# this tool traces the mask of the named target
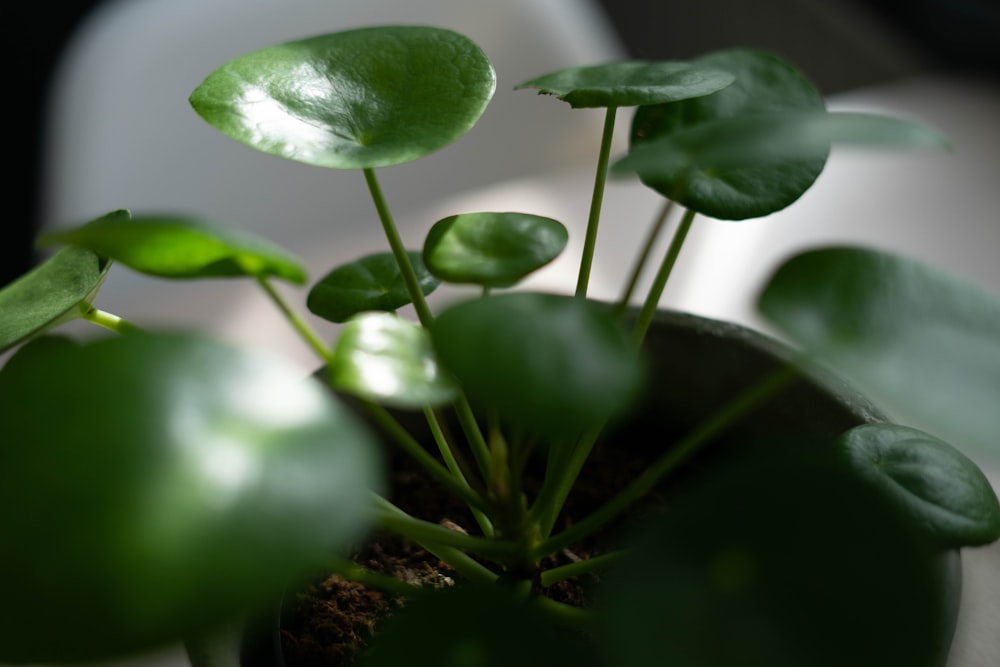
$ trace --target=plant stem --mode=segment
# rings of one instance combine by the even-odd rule
[[[591,611],[556,601],[544,596],[538,596],[534,598],[535,603],[553,615],[556,619],[572,629],[578,629],[582,625],[593,621],[594,615]]]
[[[548,587],[560,581],[594,571],[619,558],[624,552],[616,551],[554,568],[542,572],[540,576],[540,582],[543,587]]]
[[[591,534],[621,514],[636,501],[650,491],[663,479],[691,457],[695,452],[717,435],[772,397],[797,377],[796,366],[789,364],[771,373],[730,401],[708,419],[693,429],[606,504],[566,530],[542,543],[536,550],[536,557],[540,558],[568,547],[584,537]]]
[[[628,283],[616,307],[616,312],[622,314],[627,308],[636,287],[639,279],[654,246],[666,224],[669,215],[675,203],[671,200],[666,200],[650,228],[645,242],[635,263]]]
[[[481,474],[484,479],[488,479],[490,470],[490,455],[488,446],[470,405],[465,395],[460,395],[454,406],[459,423],[464,433]]]
[[[586,296],[595,252],[599,221],[607,177],[611,147],[617,110],[616,106],[609,106],[606,111],[600,150],[594,184],[583,253],[581,261],[575,295],[582,298]]]
[[[332,571],[350,581],[391,594],[408,597],[419,591],[419,588],[392,577],[374,572],[346,559],[336,559],[328,564]]]
[[[637,319],[633,333],[636,342],[641,343],[650,325],[665,287],[691,226],[695,215],[695,210],[686,210],[672,239],[660,268],[656,276]]]
[[[120,317],[98,309],[92,306],[81,307],[81,318],[92,323],[119,334],[125,334],[141,332],[141,328]]]
[[[363,172],[387,239],[414,308],[421,323],[426,329],[434,319],[422,292],[415,272],[384,197],[373,169],[365,168]]]
[[[331,349],[318,334],[299,313],[293,310],[266,278],[258,275],[256,279],[258,283],[296,331],[302,338],[319,356],[324,362],[328,362],[332,359],[333,353]]]
[[[572,447],[564,465],[555,466],[552,485],[546,485],[543,481],[543,490],[539,495],[532,510],[536,512],[539,534],[545,538],[549,536],[562,509],[574,485],[603,429],[603,425],[594,427],[583,435],[579,441]],[[546,469],[546,482],[549,477],[549,470]]]

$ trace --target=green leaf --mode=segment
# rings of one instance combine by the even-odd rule
[[[138,217],[131,219],[119,216],[107,216],[77,228],[45,235],[39,240],[46,245],[60,243],[88,249],[119,262],[138,272],[158,277],[182,279],[217,277],[256,276],[262,277],[275,276],[300,285],[306,281],[306,272],[296,257],[267,240],[243,231],[220,227],[196,220],[178,217]]]
[[[978,546],[990,543],[1000,538],[1000,504],[987,478],[969,458],[943,441],[916,429],[890,424],[871,424],[857,427],[844,434],[841,440],[849,459],[859,472],[881,487],[946,547]]]
[[[360,315],[348,321],[341,331],[329,368],[329,377],[334,388],[380,403],[402,408],[418,408],[451,402],[457,396],[457,383],[438,366],[428,331],[419,326],[388,313],[370,313]]]
[[[555,259],[563,250],[568,240],[568,232],[562,224],[550,218],[530,214],[481,212],[457,215],[440,220],[430,229],[424,245],[423,258],[428,269],[440,279],[454,283],[471,283],[491,287],[507,287],[515,284],[527,275]]]
[[[313,314],[335,323],[341,323],[359,313],[366,311],[394,311],[412,302],[393,254],[388,252],[370,255],[332,270],[313,286],[308,295],[306,305]],[[439,280],[428,272],[420,252],[407,252],[422,292],[425,296],[433,292],[439,285]]]
[[[519,85],[514,89],[537,88],[541,94],[555,95],[575,108],[622,107],[655,104],[686,99],[713,93],[731,84],[736,77],[723,70],[677,61],[645,62],[641,61],[625,61],[598,65],[566,68],[533,79]]]
[[[944,664],[954,624],[948,608],[958,591],[947,587],[954,564],[880,490],[865,482],[839,457],[823,455],[822,443],[803,442],[800,456],[757,455],[753,460],[716,461],[711,470],[663,502],[669,510],[652,514],[634,537],[633,546],[603,576],[595,607],[603,621],[596,626],[609,665],[697,665],[701,667],[750,667],[799,666],[822,667]]]
[[[827,364],[897,419],[929,432],[969,453],[976,450],[996,458],[1000,452],[1000,315],[1000,299],[970,283],[912,259],[862,248],[833,247],[805,251],[787,260],[770,279],[759,300],[759,309],[788,337]]]
[[[77,318],[92,301],[101,287],[111,263],[89,251],[75,248],[64,248],[55,253],[29,272],[0,290],[0,354],[64,322]]]
[[[681,171],[706,173],[779,163],[790,160],[823,159],[833,143],[859,147],[909,149],[942,149],[948,146],[947,140],[933,129],[914,121],[873,114],[849,112],[829,112],[821,111],[779,112],[726,118],[703,123],[633,146],[629,154],[611,167],[615,175],[638,173],[644,181],[667,179]]]
[[[0,457],[0,661],[12,663],[104,659],[150,649],[212,628],[253,606],[271,601],[289,583],[310,576],[329,556],[361,538],[369,523],[369,493],[382,487],[377,442],[318,380],[302,376],[301,369],[272,357],[192,336],[137,334],[78,345],[27,344],[0,373],[0,422],[4,439]]]
[[[520,292],[503,294],[461,303],[439,314],[430,331],[441,362],[457,376],[470,400],[540,434],[557,437],[578,435],[580,431],[599,424],[623,410],[635,396],[642,377],[637,353],[620,322],[601,304],[566,296]]]
[[[821,94],[806,78],[791,65],[775,55],[753,49],[731,49],[712,53],[690,61],[697,65],[717,68],[733,73],[737,79],[733,84],[711,95],[658,105],[640,107],[633,118],[631,136],[633,146],[703,124],[723,119],[787,111],[817,111],[826,108]],[[642,182],[664,196],[708,217],[736,220],[763,216],[784,208],[799,198],[813,183],[825,165],[825,154],[809,159],[793,159],[741,168],[702,171],[680,168]]]
[[[474,126],[495,91],[495,70],[481,49],[467,38],[449,30],[422,26],[387,26],[344,31],[276,45],[235,58],[209,75],[190,96],[190,104],[204,120],[231,138],[266,153],[317,166],[347,169],[373,168],[412,161],[452,143]]]

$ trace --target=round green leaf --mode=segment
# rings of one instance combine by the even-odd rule
[[[862,248],[836,247],[804,251],[785,262],[772,276],[759,299],[759,308],[782,332],[854,384],[884,410],[961,448],[985,452],[996,458],[1000,452],[1000,312],[1000,300],[997,296],[933,267],[908,258]]]
[[[788,63],[772,54],[750,49],[732,49],[715,52],[696,59],[692,63],[731,72],[737,78],[733,84],[711,95],[637,109],[631,128],[631,141],[634,146],[698,125],[724,119],[786,111],[824,110],[825,106],[821,94],[805,77]],[[765,165],[704,171],[681,167],[655,178],[642,179],[645,184],[666,197],[709,217],[738,220],[763,216],[784,208],[796,200],[810,187],[825,166],[826,153],[817,158],[768,161]]]
[[[550,262],[562,252],[568,240],[568,232],[562,224],[550,218],[530,214],[482,212],[456,215],[441,220],[432,227],[426,239],[423,252],[424,262],[431,273],[443,280],[454,283],[471,283],[491,287],[507,287],[515,284],[527,275]]]
[[[678,171],[716,172],[795,160],[823,159],[833,143],[860,147],[910,149],[924,148],[941,149],[948,147],[947,139],[933,129],[914,121],[873,114],[819,111],[779,112],[726,118],[695,125],[633,146],[629,154],[612,166],[612,173],[618,175],[636,172],[645,180],[668,179]]]
[[[428,333],[422,327],[388,313],[369,313],[360,315],[348,321],[342,329],[329,368],[329,375],[332,386],[336,389],[380,403],[401,408],[418,408],[448,403],[457,396],[457,384],[438,365]]]
[[[275,276],[299,284],[306,281],[306,272],[296,257],[265,239],[242,231],[208,224],[200,221],[177,217],[137,217],[132,219],[107,216],[74,229],[44,235],[41,240],[46,244],[62,243],[88,249],[119,262],[138,272],[159,277],[184,279],[214,277],[257,276]]]
[[[82,307],[86,307],[96,296],[111,264],[90,251],[76,248],[64,248],[55,253],[29,272],[0,290],[0,353],[64,322],[74,319],[80,315]]]
[[[697,97],[715,92],[731,84],[735,77],[726,71],[679,61],[646,62],[640,61],[626,61],[598,65],[567,68],[550,73],[518,85],[515,89],[536,88],[542,94],[554,95],[575,108],[610,107],[622,107],[655,104]]]
[[[250,607],[272,600],[289,582],[309,575],[332,554],[361,537],[369,522],[369,493],[381,487],[376,441],[318,380],[306,377],[293,364],[190,335],[136,334],[79,345],[28,345],[0,373],[0,420],[4,441],[0,457],[0,661],[13,663],[103,659],[148,649],[214,628]]]
[[[313,286],[308,295],[306,305],[313,314],[335,323],[341,323],[359,313],[366,311],[394,311],[412,302],[393,253],[387,252],[370,255],[332,270]],[[423,294],[428,295],[438,287],[439,281],[426,268],[420,252],[412,251],[407,253]]]
[[[601,423],[628,406],[642,380],[638,354],[620,322],[602,305],[570,296],[529,293],[508,293],[461,303],[441,313],[431,327],[432,337],[442,363],[456,375],[470,399],[484,408],[496,409],[501,416],[542,434],[555,437],[576,435],[582,430]]]
[[[988,480],[979,468],[965,455],[941,440],[916,429],[890,424],[871,424],[857,427],[846,433],[841,440],[850,460],[857,470],[883,489],[946,547],[978,546],[990,543],[1000,538],[1000,504]]]
[[[450,30],[421,26],[385,26],[350,30],[272,46],[235,58],[209,75],[190,97],[190,104],[204,120],[233,139],[264,152],[315,166],[349,169],[373,168],[413,161],[456,141],[476,123],[495,91],[495,71],[483,51],[467,38]]]

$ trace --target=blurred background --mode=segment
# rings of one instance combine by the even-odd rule
[[[384,169],[380,177],[404,237],[416,247],[432,221],[463,209],[514,207],[562,219],[576,237],[585,219],[602,114],[568,111],[566,104],[511,87],[552,69],[620,58],[686,58],[719,48],[743,46],[771,49],[794,63],[819,85],[831,108],[884,111],[924,120],[953,140],[950,154],[860,155],[835,151],[817,185],[788,210],[750,223],[698,223],[662,303],[767,329],[751,309],[752,294],[770,266],[793,249],[821,242],[862,242],[925,258],[1000,293],[1000,8],[997,0],[600,0],[245,0],[78,0],[71,3],[27,3],[20,21],[5,21],[13,66],[8,113],[19,161],[8,169],[7,200],[15,209],[0,229],[0,286],[38,262],[33,239],[40,230],[78,224],[118,208],[196,214],[261,233],[302,256],[318,278],[330,261],[382,248],[381,233],[360,174],[334,173],[257,154],[210,129],[187,106],[187,96],[213,68],[236,55],[271,43],[371,23],[426,23],[455,28],[479,42],[498,69],[498,95],[480,123],[461,141],[418,163]],[[308,352],[249,284],[165,284],[121,271],[111,276],[97,305],[137,321],[208,324],[239,340],[287,349],[308,368]],[[953,667],[994,667],[1000,663],[1000,547],[967,552],[967,584]],[[591,294],[615,299],[619,281],[659,200],[634,183],[615,183],[607,194]],[[567,263],[556,263],[535,280],[542,287],[566,286],[576,246],[571,242]],[[624,145],[628,115],[619,114],[618,149]],[[986,471],[1000,489],[998,466]]]

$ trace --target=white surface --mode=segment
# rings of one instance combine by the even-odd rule
[[[76,224],[115,208],[188,211],[261,232],[303,256],[317,277],[336,260],[383,248],[381,231],[359,174],[322,170],[261,155],[214,132],[187,107],[186,97],[208,72],[229,57],[269,43],[371,22],[431,23],[460,29],[481,44],[498,68],[499,84],[495,102],[471,135],[424,162],[383,170],[383,185],[405,239],[416,248],[431,222],[451,213],[479,209],[516,209],[557,217],[571,228],[571,244],[566,255],[530,281],[530,286],[572,291],[589,199],[601,112],[571,112],[560,102],[509,89],[518,82],[553,68],[617,57],[621,51],[584,2],[527,0],[499,2],[389,0],[268,2],[263,0],[113,2],[89,24],[68,56],[53,104],[49,225]],[[791,250],[824,242],[864,242],[930,260],[1000,292],[1000,129],[1000,93],[990,85],[929,75],[836,97],[830,107],[892,111],[926,120],[952,138],[954,151],[946,154],[863,154],[836,150],[815,187],[793,206],[766,219],[739,223],[698,220],[662,304],[764,327],[752,310],[752,299],[768,271]],[[230,281],[177,285],[141,278],[121,269],[113,273],[97,305],[140,322],[205,323],[233,339],[288,351],[307,370],[315,364],[311,355],[252,286]],[[1000,666],[1000,546],[965,551],[966,582],[959,636],[950,667]],[[615,299],[646,225],[659,206],[659,199],[634,182],[613,182],[607,192],[591,295]],[[295,304],[304,303],[303,292],[284,290]],[[621,114],[618,139],[621,148],[627,114]],[[1000,486],[1000,473],[989,467],[995,485]]]

